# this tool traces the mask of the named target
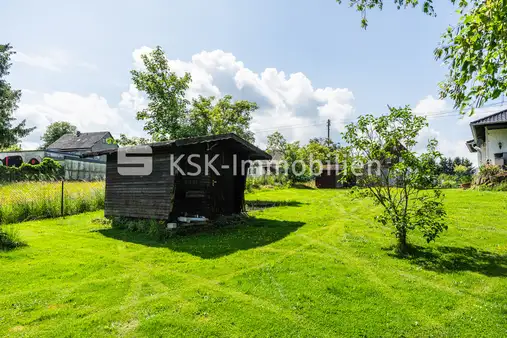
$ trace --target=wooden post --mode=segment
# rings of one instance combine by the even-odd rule
[[[61,191],[61,216],[64,217],[64,181],[62,178]]]
[[[330,141],[330,131],[331,121],[329,118],[327,121],[327,136],[328,146],[331,142]]]

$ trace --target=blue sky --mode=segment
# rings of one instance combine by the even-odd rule
[[[129,70],[139,65],[139,52],[160,44],[178,71],[192,71],[200,85],[192,90],[197,94],[231,94],[237,97],[259,101],[261,108],[253,126],[258,144],[262,145],[268,133],[278,128],[291,140],[305,141],[310,136],[325,136],[325,118],[333,119],[333,137],[338,140],[344,123],[365,112],[384,113],[388,104],[392,106],[410,104],[422,115],[452,110],[452,103],[437,100],[437,83],[445,76],[445,68],[433,59],[433,51],[446,27],[457,20],[454,10],[447,2],[437,5],[437,18],[426,16],[418,9],[398,11],[388,2],[382,12],[372,11],[368,15],[370,25],[367,31],[360,28],[360,14],[344,5],[339,6],[332,0],[312,1],[308,0],[246,1],[219,0],[213,1],[20,1],[6,0],[0,6],[0,20],[3,24],[0,42],[10,42],[18,52],[10,79],[14,87],[25,90],[17,117],[28,119],[28,124],[38,126],[38,131],[25,140],[24,147],[35,146],[47,123],[67,118],[83,131],[110,130],[114,133],[142,134],[142,126],[134,120],[135,110],[145,104],[141,93],[130,87]],[[452,117],[430,119],[431,126],[422,137],[437,136],[446,155],[468,155],[463,141],[471,137],[467,122]],[[298,74],[291,82],[289,74]]]

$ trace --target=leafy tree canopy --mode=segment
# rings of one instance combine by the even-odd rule
[[[280,132],[277,131],[267,137],[267,147],[266,151],[271,155],[277,152],[284,154],[285,151],[287,146],[287,142],[285,138]]]
[[[111,144],[113,143],[116,144],[121,147],[135,146],[138,145],[145,145],[151,143],[152,143],[152,141],[148,139],[140,137],[130,137],[125,134],[120,134],[119,138],[113,139],[114,138],[110,138],[106,141]]]
[[[56,141],[62,136],[66,134],[75,134],[77,131],[77,127],[73,125],[68,122],[62,121],[58,121],[60,122],[55,122],[49,125],[44,133],[41,138],[43,142],[41,148],[45,150],[48,146]]]
[[[208,97],[198,97],[190,102],[187,98],[187,91],[191,82],[191,77],[189,73],[179,76],[171,69],[162,48],[158,46],[150,53],[142,56],[144,70],[131,70],[133,81],[138,90],[145,92],[149,100],[148,107],[137,113],[137,119],[145,122],[144,130],[156,141],[233,132],[249,141],[254,142],[254,136],[249,127],[252,118],[251,114],[257,109],[257,104],[244,100],[232,102],[232,97],[228,95],[222,98]]]
[[[457,7],[460,17],[457,24],[449,27],[443,34],[441,42],[434,51],[437,60],[441,60],[448,68],[448,73],[446,77],[440,84],[440,97],[453,99],[454,107],[463,113],[470,108],[480,107],[487,101],[496,99],[507,92],[507,31],[505,25],[507,21],[507,2],[503,0],[448,0]],[[362,13],[361,25],[366,28],[368,24],[366,16],[367,11],[375,8],[382,9],[384,5],[384,0],[349,0],[348,3]],[[434,0],[393,0],[394,4],[400,9],[408,7],[422,7],[423,12],[432,16],[436,15],[433,5]],[[338,4],[346,1],[337,0]]]
[[[11,85],[7,82],[6,77],[10,74],[9,70],[11,66],[11,56],[15,53],[10,44],[0,45],[0,148],[8,148],[19,144],[21,139],[26,136],[35,129],[35,127],[29,128],[26,127],[26,120],[21,121],[16,125],[12,125],[15,120],[14,113],[17,108],[21,95],[21,91],[12,89]]]
[[[189,114],[189,136],[196,136],[213,135],[225,133],[234,133],[246,140],[250,142],[254,142],[254,135],[249,129],[250,123],[252,119],[252,113],[259,108],[256,103],[243,100],[232,102],[232,96],[227,95],[215,101],[215,96],[207,97],[200,96],[196,99],[192,100],[192,105]]]

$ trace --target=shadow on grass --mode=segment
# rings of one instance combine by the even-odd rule
[[[312,186],[300,183],[296,183],[291,186],[291,188],[298,189],[312,190],[316,190],[317,188]]]
[[[296,201],[292,200],[284,201],[275,201],[255,200],[249,200],[245,201],[247,211],[256,210],[275,207],[280,207],[284,206],[297,207],[301,206],[307,203],[303,203]]]
[[[165,247],[174,251],[188,253],[206,259],[210,259],[217,258],[232,254],[241,250],[247,250],[267,245],[280,240],[284,238],[305,224],[302,222],[281,221],[251,217],[239,225],[233,225],[212,229],[205,232],[181,235],[177,235],[168,239],[166,242],[161,242],[146,234],[133,232],[121,229],[104,229],[99,231],[102,235],[119,240],[154,247]]]
[[[412,246],[408,254],[404,255],[393,253],[389,255],[406,260],[427,270],[445,273],[450,273],[462,271],[468,271],[480,273],[487,276],[494,277],[503,277],[507,276],[507,255],[500,255],[470,247],[458,247],[442,246],[433,248],[418,246]]]

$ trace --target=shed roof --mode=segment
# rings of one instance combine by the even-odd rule
[[[153,148],[160,148],[172,146],[184,146],[202,143],[206,143],[229,140],[232,140],[239,144],[245,151],[250,154],[252,160],[270,160],[272,156],[233,133],[229,133],[227,134],[222,134],[196,137],[180,139],[168,141],[151,143],[147,145]],[[117,152],[117,149],[109,149],[101,151],[84,153],[80,157],[86,157],[97,156],[107,154],[111,154]]]
[[[503,110],[501,111],[487,116],[471,122],[470,124],[471,126],[482,125],[494,124],[501,123],[507,123],[507,110]]]
[[[47,149],[57,149],[61,150],[70,149],[84,149],[91,148],[98,142],[106,136],[110,135],[110,133],[106,131],[100,132],[94,132],[74,134],[66,134],[62,136],[56,141],[48,146]]]

